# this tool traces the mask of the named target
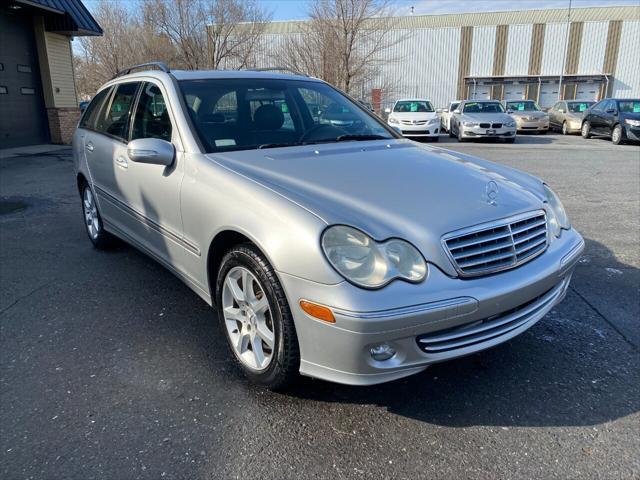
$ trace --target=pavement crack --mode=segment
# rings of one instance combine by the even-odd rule
[[[19,297],[14,301],[10,304],[4,308],[0,310],[0,315],[2,315],[16,305],[22,301],[26,299],[35,294],[44,288],[50,285],[54,281],[50,281],[41,285],[30,292],[24,295]]]
[[[618,333],[623,340],[636,352],[640,351],[640,349],[613,323],[596,307],[583,295],[570,285],[569,289],[577,295],[581,299],[585,302],[589,308],[590,308],[610,326],[614,331]]]

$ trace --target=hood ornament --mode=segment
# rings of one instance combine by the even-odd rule
[[[498,187],[497,183],[492,180],[487,183],[485,188],[486,200],[489,205],[495,206],[497,205]]]

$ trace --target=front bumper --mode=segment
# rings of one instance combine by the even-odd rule
[[[514,138],[516,135],[516,127],[504,127],[496,128],[488,127],[490,128],[482,127],[470,127],[460,126],[463,138]]]
[[[632,141],[636,142],[640,142],[640,127],[633,127],[629,125],[625,125],[625,133],[626,139]]]
[[[549,119],[542,121],[527,121],[521,120],[517,122],[517,127],[518,131],[538,131],[536,132],[545,131],[549,130]]]
[[[401,130],[401,134],[405,137],[438,137],[440,134],[440,126],[439,122],[432,124],[415,125],[397,124],[389,124],[390,126],[399,128]]]
[[[324,285],[280,273],[280,279],[287,294],[295,322],[301,353],[301,374],[339,383],[358,385],[371,385],[404,377],[423,370],[431,364],[477,352],[494,346],[516,336],[532,326],[564,298],[574,268],[584,248],[584,240],[575,230],[563,231],[561,238],[551,242],[545,253],[524,265],[501,273],[470,279],[450,278],[431,264],[427,281],[417,284],[396,281],[381,290],[364,290],[345,282],[335,285]],[[337,322],[332,324],[317,320],[304,313],[299,305],[300,298],[331,306]],[[370,354],[371,347],[382,343],[390,344],[398,353],[387,361],[375,361]]]

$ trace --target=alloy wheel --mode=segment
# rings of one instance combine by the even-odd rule
[[[234,351],[239,360],[248,368],[255,371],[261,371],[267,368],[271,362],[273,356],[275,341],[274,326],[269,302],[264,289],[254,274],[244,267],[234,267],[228,272],[224,281],[222,295],[222,308],[228,335]]]
[[[86,187],[84,190],[83,201],[83,208],[87,230],[92,240],[96,240],[100,232],[100,226],[96,203],[90,188]]]

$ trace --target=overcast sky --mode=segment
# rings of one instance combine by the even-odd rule
[[[553,8],[567,8],[570,0],[391,0],[395,11],[395,15],[409,15],[413,5],[415,14],[436,14],[514,10]],[[310,0],[258,0],[273,13],[274,20],[296,20],[306,18]],[[577,7],[583,7],[627,5],[632,5],[640,7],[640,0],[572,0],[572,6]],[[119,0],[134,9],[139,5],[141,0]],[[91,10],[96,6],[99,0],[83,0],[86,6]]]

